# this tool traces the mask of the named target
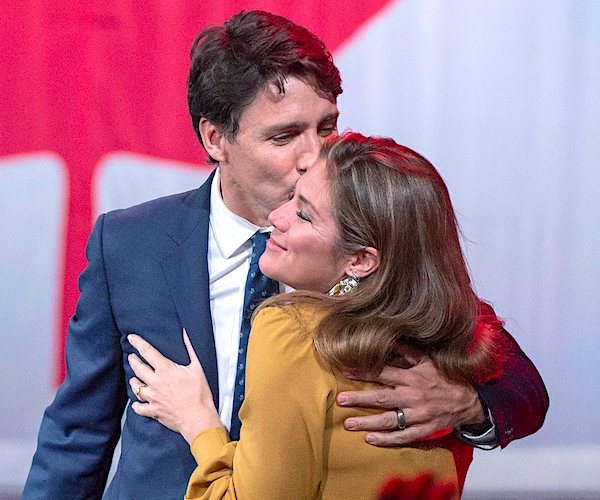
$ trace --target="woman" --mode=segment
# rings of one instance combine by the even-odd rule
[[[292,199],[269,216],[274,228],[260,263],[263,273],[298,290],[266,300],[255,317],[248,351],[246,398],[240,412],[242,430],[239,442],[232,442],[220,421],[197,358],[184,332],[191,362],[187,367],[177,365],[179,375],[158,381],[158,367],[169,362],[141,338],[132,335],[130,340],[156,372],[133,354],[129,362],[138,377],[129,381],[134,391],[143,380],[155,390],[143,392],[148,404],[134,403],[135,412],[153,417],[188,440],[198,465],[190,481],[186,498],[374,498],[385,479],[392,475],[408,478],[430,471],[436,483],[453,483],[460,492],[473,451],[450,434],[402,448],[379,448],[366,445],[362,434],[345,432],[342,422],[358,410],[336,406],[334,397],[340,391],[364,388],[366,383],[349,381],[341,375],[351,371],[379,373],[386,364],[409,366],[419,361],[415,353],[428,355],[449,380],[470,384],[497,377],[500,367],[501,324],[474,295],[460,246],[457,226],[447,189],[434,167],[421,156],[387,138],[368,138],[352,132],[326,142],[319,161],[299,179]],[[155,388],[159,386],[166,388],[160,395]]]

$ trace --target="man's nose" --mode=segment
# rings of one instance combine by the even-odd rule
[[[296,169],[299,174],[305,173],[315,162],[318,159],[324,139],[320,135],[315,132],[307,135],[302,145],[302,149],[299,154],[296,166]]]

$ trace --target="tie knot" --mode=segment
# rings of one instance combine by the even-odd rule
[[[257,232],[251,237],[252,245],[252,252],[250,264],[251,266],[257,264],[260,257],[265,250],[266,246],[266,242],[269,237],[269,233],[263,233]]]

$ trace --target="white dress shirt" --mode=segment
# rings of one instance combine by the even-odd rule
[[[251,255],[251,237],[256,231],[268,232],[272,228],[262,228],[251,223],[229,210],[225,205],[220,194],[220,177],[218,167],[211,186],[208,251],[209,285],[210,303],[217,359],[219,395],[219,414],[222,422],[229,430],[231,421],[236,370],[245,286]]]

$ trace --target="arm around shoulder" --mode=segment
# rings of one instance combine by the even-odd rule
[[[505,447],[513,440],[522,438],[534,433],[542,427],[549,405],[548,393],[539,372],[514,339],[508,332],[504,331],[506,338],[506,353],[501,376],[482,385],[475,386],[481,400],[489,409],[495,422],[497,437],[501,446]]]

